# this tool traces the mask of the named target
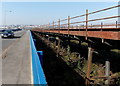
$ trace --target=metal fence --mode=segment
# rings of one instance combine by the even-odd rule
[[[118,6],[114,6],[99,10],[92,12],[89,13],[87,8],[86,10],[86,13],[85,14],[73,17],[68,16],[68,18],[61,20],[62,19],[58,19],[58,21],[54,21],[51,23],[45,25],[41,25],[41,27],[39,28],[44,29],[51,29],[49,30],[58,29],[68,29],[69,32],[69,29],[75,29],[73,28],[77,29],[76,28],[82,29],[86,29],[86,30],[90,28],[97,28],[110,27],[108,26],[118,28],[119,25],[120,27],[120,23],[118,21],[114,21],[116,22],[112,24],[103,24],[103,22],[100,23],[102,24],[96,25],[91,25],[93,24],[89,25],[88,23],[90,22],[104,20],[112,19],[119,18],[120,16],[120,15],[111,16],[107,17],[97,18],[93,19],[89,19],[89,15],[97,14],[98,13],[112,9],[120,7],[120,5],[116,5]],[[73,19],[82,18],[80,17],[85,17],[85,20],[80,21],[76,22],[72,22]],[[77,26],[76,25],[76,24],[82,24]],[[62,23],[62,22],[66,22],[67,23]]]

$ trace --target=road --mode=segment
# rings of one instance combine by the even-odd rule
[[[9,46],[15,42],[15,40],[20,39],[18,38],[22,38],[20,37],[26,32],[22,30],[23,31],[16,31],[15,33],[15,37],[13,38],[1,38],[2,40],[2,52],[4,52]]]
[[[7,46],[9,45],[10,47],[7,51],[6,55],[4,56],[6,57],[2,57],[2,84],[24,84],[22,85],[27,84],[31,84],[33,82],[32,79],[33,75],[32,77],[32,66],[31,61],[32,63],[31,58],[30,44],[29,35],[29,31],[23,32],[25,31],[19,33],[15,33],[18,35],[16,36],[22,36],[20,35],[25,34],[20,38],[16,38],[15,40],[11,39],[14,40],[10,43],[13,43],[12,46],[9,44]]]

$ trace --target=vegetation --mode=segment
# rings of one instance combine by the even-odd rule
[[[116,77],[112,79],[111,80],[111,84],[113,84],[120,85],[120,69],[117,67],[120,66],[119,59],[120,61],[120,50],[114,49],[115,50],[110,50],[110,55],[105,51],[97,50],[98,53],[94,53],[93,57],[93,61],[92,65],[91,74],[90,72],[91,80],[94,81],[90,83],[93,84],[97,84],[101,85],[101,86],[105,84],[105,79],[103,78],[95,78],[101,76],[105,76],[105,61],[109,58],[107,57],[111,58],[109,59],[111,63],[111,77]],[[71,40],[70,44],[68,46],[68,42],[66,41],[61,41],[61,43],[59,49],[59,54],[58,58],[62,59],[71,69],[75,71],[85,79],[86,75],[87,67],[87,55],[88,51],[87,50],[87,45],[88,47],[87,43],[84,42],[80,45],[82,46],[79,46],[79,42],[75,40]],[[51,38],[53,40],[47,41],[45,40],[47,39],[41,39],[44,40],[47,45],[48,46],[54,51],[57,56],[57,51],[58,47],[57,44],[58,44],[56,40]],[[64,75],[66,80],[70,78],[68,77],[69,75],[67,70],[65,73],[64,71]],[[49,53],[49,55],[50,57],[52,53]],[[50,64],[54,64],[52,61]],[[112,61],[117,61],[113,63]],[[114,66],[119,65],[116,67]],[[97,58],[99,59],[96,59]]]
[[[80,74],[85,78],[86,77],[87,65],[87,59],[85,59],[85,56],[81,56],[81,54],[76,51],[77,52],[71,52],[70,46],[67,46],[67,49],[63,48],[61,44],[62,49],[61,47],[60,50],[60,54],[59,52],[60,58],[61,58],[73,69]],[[101,76],[105,76],[105,62],[107,60],[103,59],[103,61],[101,58],[101,62],[105,61],[104,62],[104,63],[96,62],[97,60],[92,63],[92,67],[90,76],[93,77]],[[115,57],[114,60],[117,59],[119,59],[120,61],[120,50],[116,49],[111,49],[110,52],[110,57],[108,58],[112,59],[109,61],[113,60],[113,57]],[[97,78],[99,79],[92,79],[94,80],[94,84],[104,85],[105,83],[105,79],[101,78]],[[119,71],[115,71],[117,72],[113,73],[114,70],[111,70],[111,76],[118,77],[120,77]],[[111,84],[117,84],[117,86],[120,82],[119,78],[114,79],[116,78],[112,79],[116,82],[112,82],[111,80]],[[105,55],[106,56],[108,55],[109,56],[108,52],[101,51],[97,51],[99,52],[100,55],[101,53],[101,57]],[[77,41],[73,40],[70,42],[74,44],[74,46],[75,48],[75,45],[77,45],[80,43]],[[81,44],[82,48],[86,48],[88,46],[87,43],[85,43],[85,42]],[[95,54],[93,58],[96,58],[97,57]],[[120,65],[118,61],[117,62],[117,66],[118,64]],[[72,51],[74,51],[74,49],[73,47]],[[113,68],[115,69],[117,67]],[[111,64],[113,63],[112,61]],[[118,70],[118,67],[117,68]]]

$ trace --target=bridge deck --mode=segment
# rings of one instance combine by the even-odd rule
[[[64,30],[60,29],[62,30],[46,30],[36,29],[32,30],[35,31],[42,32],[53,33],[66,34],[78,36],[82,36],[87,37],[85,36],[90,37],[98,38],[109,39],[116,40],[120,40],[120,31],[75,31],[77,30],[71,31],[72,30],[68,31],[66,30],[68,29]]]
[[[29,34],[29,32],[26,33],[26,34],[22,36],[23,37],[16,41],[16,42],[8,51],[5,58],[2,61],[2,84],[30,84],[32,83],[31,68],[31,64],[30,49]]]

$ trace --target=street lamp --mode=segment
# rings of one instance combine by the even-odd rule
[[[7,23],[6,18],[7,20],[6,15],[7,12],[11,13],[13,11],[6,11],[5,9],[4,16],[4,21],[5,29],[7,29]]]

